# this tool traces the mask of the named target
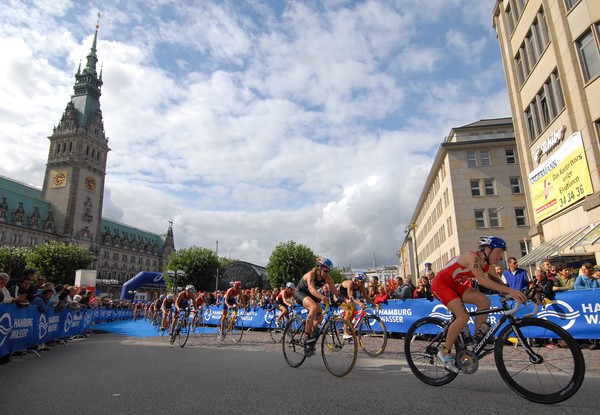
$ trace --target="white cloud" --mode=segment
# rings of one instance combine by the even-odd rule
[[[411,2],[328,2],[320,8],[308,2],[285,3],[283,11],[274,9],[269,2],[227,3],[200,2],[191,6],[159,1],[104,2],[98,37],[98,71],[103,66],[102,109],[110,147],[104,210],[104,216],[161,234],[172,219],[178,249],[193,245],[214,248],[218,239],[220,254],[265,265],[275,245],[292,239],[339,263],[361,268],[371,265],[374,252],[379,265],[397,263],[397,252],[436,150],[450,129],[476,120],[509,115],[504,79],[491,23],[492,4],[488,10],[478,2],[431,0],[425,8]],[[48,3],[18,4],[0,22],[0,93],[5,99],[0,104],[2,152],[0,156],[0,174],[41,186],[50,135],[69,99],[77,66],[89,52],[97,17],[91,3],[60,2],[50,11]]]

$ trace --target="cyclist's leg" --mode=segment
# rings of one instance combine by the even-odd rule
[[[473,304],[477,306],[477,311],[486,310],[490,308],[491,302],[489,298],[485,295],[479,291],[473,288],[469,287],[464,293],[462,297],[464,303]],[[474,321],[475,329],[474,333],[477,333],[477,329],[487,320],[487,314],[475,316]]]
[[[348,327],[353,325],[352,324],[352,319],[354,315],[354,311],[356,310],[355,306],[352,300],[349,303],[345,302],[340,305],[340,308],[344,310],[344,312],[343,319],[349,323],[349,325],[343,325],[344,335],[348,335]]]
[[[173,313],[172,321],[170,329],[170,335],[173,335],[175,327],[177,323],[179,316],[179,310],[178,310]]]
[[[464,306],[463,302],[460,298],[456,298],[448,303],[446,306],[451,313],[455,316],[455,320],[451,323],[448,329],[446,339],[444,346],[445,351],[450,352],[460,333],[463,328],[467,325],[469,320],[469,316]]]
[[[281,319],[285,317],[288,314],[287,307],[284,306],[286,305],[280,304],[279,307],[280,312],[276,319],[277,326],[281,325],[280,324]]]
[[[222,332],[225,328],[225,324],[227,320],[228,314],[228,310],[226,306],[222,311],[222,316],[219,323],[219,327]]]
[[[308,314],[306,318],[305,330],[306,336],[311,336],[314,330],[315,324],[319,324],[320,321],[322,321],[322,311],[320,303],[317,303],[311,296],[307,296],[302,300],[302,305],[308,310]]]

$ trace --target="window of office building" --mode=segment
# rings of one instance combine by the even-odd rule
[[[491,162],[490,155],[489,151],[480,151],[480,157],[481,165],[482,167],[487,166],[491,166]]]
[[[470,180],[471,190],[472,196],[480,196],[482,195],[480,187],[480,180],[476,179],[478,180]]]
[[[582,69],[586,82],[596,77],[600,72],[600,52],[598,40],[595,37],[593,31],[590,29],[576,42]],[[600,24],[596,24],[595,27],[596,36],[598,36]]]
[[[517,226],[527,226],[527,221],[525,208],[523,207],[518,207],[514,209],[516,221]]]
[[[520,181],[521,181],[519,177],[511,177],[510,180],[510,185],[512,194],[523,194],[522,189]]]
[[[477,167],[477,157],[475,152],[467,152],[467,166],[471,168]]]
[[[539,60],[544,51],[550,42],[550,37],[546,17],[543,8],[540,8],[532,24],[514,58],[515,66],[517,70],[518,80],[521,86],[523,84]]]
[[[559,75],[556,69],[547,80],[529,105],[525,111],[525,116],[527,123],[529,137],[532,142],[540,135],[565,107],[565,102]]]
[[[564,0],[565,6],[567,11],[569,11],[581,0]]]
[[[500,227],[500,219],[499,215],[500,209],[498,208],[494,208],[492,209],[488,209],[488,215],[489,219],[490,227]]]
[[[484,183],[485,193],[487,195],[494,195],[496,194],[495,191],[494,179],[484,179]]]
[[[520,248],[521,256],[525,256],[528,252],[528,248],[527,243],[528,242],[522,241],[519,242]]]
[[[475,211],[474,209],[475,222],[476,228],[484,228],[486,227],[485,218],[485,211],[481,209],[476,209]]]
[[[506,149],[505,152],[506,160],[506,164],[516,164],[516,153],[514,149]]]

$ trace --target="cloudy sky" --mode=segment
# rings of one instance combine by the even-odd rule
[[[491,25],[494,0],[284,1],[251,0],[209,1],[155,0],[90,2],[65,0],[0,0],[0,174],[41,188],[51,134],[71,97],[76,69],[90,51],[98,13],[101,13],[97,53],[103,72],[101,106],[110,147],[103,216],[162,235],[172,219],[177,248],[196,246],[214,249],[218,240],[219,254],[265,266],[276,244],[292,240],[310,247],[314,252],[331,258],[336,265],[351,265],[355,270],[372,266],[374,253],[378,267],[399,262],[396,256],[435,154],[450,129],[482,119],[509,116],[510,110],[498,43]]]

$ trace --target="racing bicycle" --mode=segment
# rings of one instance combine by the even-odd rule
[[[354,328],[361,348],[371,357],[378,357],[384,352],[387,344],[388,333],[385,324],[380,317],[376,313],[378,309],[371,307],[365,307],[355,313]]]
[[[335,316],[329,303],[325,306],[322,328],[317,335],[317,343],[321,338],[321,352],[324,363],[329,372],[335,376],[341,377],[350,373],[356,362],[358,351],[358,346],[355,333],[351,324],[339,316]],[[305,321],[296,316],[288,321],[283,334],[282,347],[285,360],[292,367],[297,368],[309,357],[314,354],[314,350],[304,347],[307,336],[305,332]],[[344,340],[344,327],[348,328],[347,332],[353,334],[351,339]]]
[[[532,312],[526,314],[521,318],[514,316],[522,303],[516,302],[512,310],[507,304],[507,298],[501,298],[501,307],[485,310],[469,312],[470,317],[486,314],[500,313],[500,317],[480,341],[473,346],[472,350],[468,349],[462,332],[455,344],[455,365],[463,374],[473,374],[478,370],[480,360],[493,352],[496,366],[503,380],[514,392],[527,399],[537,403],[550,404],[561,402],[573,396],[584,382],[585,364],[583,355],[576,340],[562,328],[553,322],[531,317],[537,313],[537,304]],[[405,340],[405,354],[408,365],[415,376],[427,384],[435,386],[444,386],[456,378],[458,374],[448,371],[437,357],[437,352],[443,348],[449,325],[454,319],[454,315],[449,321],[434,317],[427,317],[417,320],[408,330]],[[564,348],[548,348],[544,346],[557,340]]]
[[[236,306],[233,311],[229,314],[225,323],[225,327],[222,331],[219,325],[217,331],[217,336],[218,340],[223,341],[225,338],[227,333],[230,333],[233,342],[238,343],[241,341],[243,334],[243,322],[240,316],[238,316],[238,307]]]
[[[182,349],[185,346],[189,338],[190,333],[191,329],[191,324],[189,320],[190,314],[191,313],[190,309],[186,308],[187,309],[180,309],[178,318],[174,325],[172,333],[169,340],[171,344],[174,344],[177,339],[178,341],[179,345]]]

